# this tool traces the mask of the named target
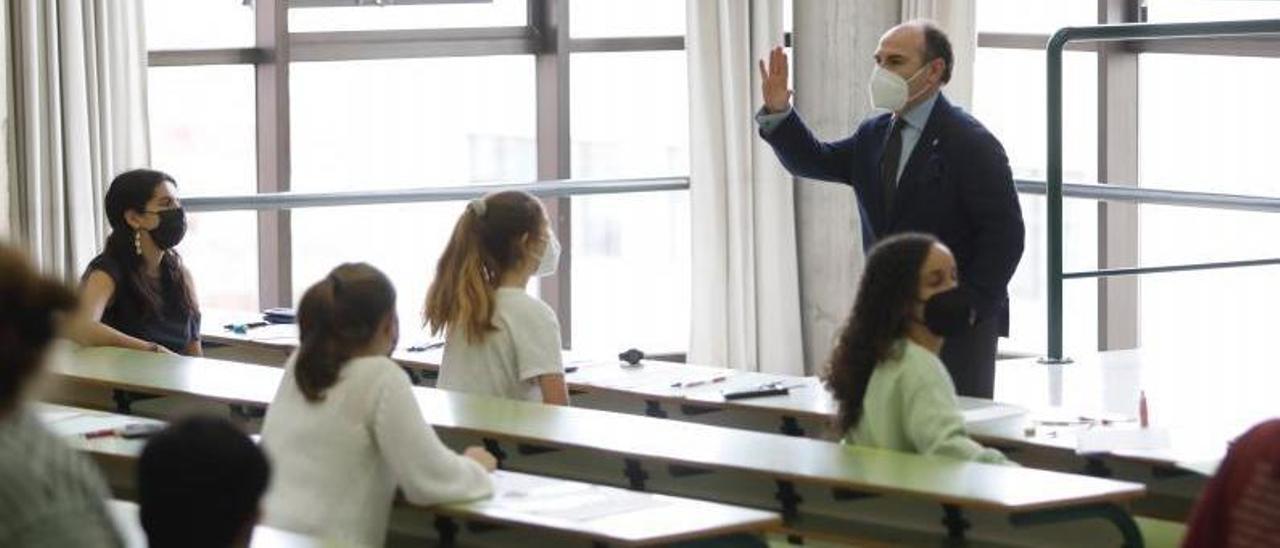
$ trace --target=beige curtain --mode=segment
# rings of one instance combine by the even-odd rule
[[[9,0],[8,35],[13,97],[11,177],[8,186],[13,235],[26,245],[31,256],[44,271],[69,279],[76,278],[98,250],[105,235],[102,196],[115,173],[147,164],[148,152],[146,113],[146,53],[141,0]]]
[[[11,131],[12,110],[10,88],[12,64],[9,55],[9,34],[8,30],[9,8],[7,4],[0,8],[0,59],[4,59],[3,71],[0,75],[0,135],[4,140],[4,146],[0,146],[0,215],[3,215],[3,222],[0,222],[0,242],[7,242],[14,228],[14,217],[9,198],[9,187],[13,178],[11,172],[10,156],[14,141]]]
[[[760,107],[759,76],[754,63],[783,38],[781,0],[701,0],[688,3],[687,53],[690,89],[691,165],[691,188],[693,283],[691,361],[765,372],[800,374],[804,372],[800,315],[793,184],[766,143],[756,137],[753,114]]]

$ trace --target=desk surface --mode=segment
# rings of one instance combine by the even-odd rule
[[[1034,358],[999,361],[997,402],[967,398],[960,398],[970,432],[982,444],[1075,453],[1077,432],[1083,427],[1045,427],[1038,419],[1045,414],[1060,415],[1065,407],[1079,414],[1136,415],[1139,370],[1145,365],[1187,362],[1186,355],[1143,350],[1092,353],[1078,356],[1076,362],[1065,366],[1040,364]],[[668,405],[681,405],[759,414],[781,419],[789,417],[826,423],[834,419],[837,405],[816,377],[796,377],[670,362],[647,360],[641,368],[623,368],[618,361],[566,355],[567,363],[579,368],[566,377],[569,388]],[[1280,412],[1253,408],[1229,414],[1222,420],[1207,420],[1205,415],[1189,416],[1181,406],[1158,416],[1154,424],[1166,426],[1170,434],[1170,445],[1157,449],[1112,451],[1108,458],[1145,465],[1183,468],[1200,474],[1214,469],[1225,453],[1227,442],[1254,423]],[[240,336],[224,330],[220,321],[205,328],[207,339],[236,345],[291,351],[296,343],[295,326],[270,326]],[[443,354],[439,348],[413,353],[402,347],[392,357],[409,368],[436,372]],[[758,386],[774,382],[790,388],[786,395],[726,401],[723,392]],[[1168,401],[1195,401],[1185,386],[1161,377],[1161,384],[1175,388],[1167,391],[1155,383],[1147,382],[1149,396]],[[720,378],[725,380],[689,388],[672,387],[673,383]],[[238,317],[234,313],[220,312],[214,318]],[[1192,399],[1177,400],[1174,395]],[[1027,435],[1030,426],[1035,435]]]
[[[710,502],[506,471],[494,472],[495,495],[486,500],[440,505],[429,509],[434,513],[464,519],[497,523],[626,545],[652,545],[741,533],[758,533],[781,527],[781,517],[777,513]],[[42,403],[38,410],[42,420],[78,450],[95,456],[135,461],[140,455],[146,441],[109,437],[86,439],[81,434],[107,427],[141,422],[158,423],[151,419]],[[251,546],[291,547],[336,546],[310,537],[259,525]],[[114,510],[135,512],[128,522],[137,529],[136,505],[121,503]]]
[[[835,417],[836,404],[817,377],[797,377],[646,359],[641,367],[622,367],[620,361],[582,355],[565,350],[565,366],[576,366],[577,370],[567,375],[566,380],[570,389],[613,394],[668,403],[692,405],[709,408],[742,410],[826,421]],[[227,324],[260,320],[261,314],[213,310],[206,312],[202,336],[210,342],[291,352],[297,345],[296,325],[269,325],[238,334],[223,328]],[[398,362],[410,368],[438,372],[443,355],[442,348],[436,347],[421,351],[408,351],[412,343],[406,342],[391,355]],[[790,389],[786,395],[733,400],[725,400],[724,392],[756,387],[767,383],[777,383]],[[674,383],[720,378],[725,380],[688,388],[672,387]],[[989,407],[991,403],[975,400],[963,403],[966,410]]]
[[[254,548],[334,548],[351,546],[331,541],[324,541],[311,537],[259,524],[255,529],[249,547]],[[139,507],[135,502],[112,500],[109,504],[109,510],[117,528],[125,539],[125,545],[130,548],[147,548],[146,537],[139,519]]]
[[[769,477],[875,493],[909,496],[969,507],[1006,511],[1025,511],[1103,501],[1124,501],[1144,495],[1142,485],[1029,469],[1020,469],[837,445],[829,442],[584,409],[560,407],[419,388],[414,390],[426,422],[445,428],[530,443],[590,449],[599,452],[714,469],[739,470]],[[74,356],[75,364],[55,369],[56,373],[74,380],[164,394],[186,394],[232,403],[268,404],[282,373],[276,368],[194,358],[181,358],[110,348],[83,349]]]
[[[1280,368],[1272,367],[1274,349],[1222,344],[1205,344],[1200,346],[1112,351],[1072,355],[1073,363],[1056,365],[1041,364],[1034,359],[1000,361],[995,398],[1011,402],[1033,409],[1069,409],[1079,414],[1136,418],[1140,392],[1146,392],[1152,427],[1165,428],[1170,434],[1170,446],[1160,450],[1115,452],[1118,458],[1164,466],[1175,466],[1201,473],[1211,472],[1225,455],[1228,443],[1257,422],[1280,415],[1272,387],[1280,386]],[[1076,428],[1038,429],[1038,434],[1030,443],[1056,444],[1074,447]],[[993,425],[991,434],[1007,437],[1009,441],[1018,442],[1013,433],[1037,417],[1033,414],[1020,424]],[[1048,439],[1045,434],[1057,430],[1056,439]]]

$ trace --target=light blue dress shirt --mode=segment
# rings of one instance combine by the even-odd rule
[[[900,178],[930,116],[940,92],[935,92],[919,104],[906,111],[902,116],[906,123],[902,130],[902,150],[899,160],[897,178]],[[762,108],[756,115],[756,120],[763,132],[769,135],[791,112],[792,108],[776,113],[768,113]]]

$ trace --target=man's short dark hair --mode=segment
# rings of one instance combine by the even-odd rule
[[[941,82],[948,83],[951,78],[954,61],[953,49],[948,36],[941,29],[931,22],[921,22],[924,35],[924,62],[928,63],[935,59],[941,59],[945,62]]]
[[[261,498],[268,486],[270,467],[262,450],[247,436],[225,418],[198,415],[175,423],[150,441],[140,457],[137,471],[141,522],[152,548],[179,546],[222,548],[232,545],[240,534],[255,522]]]

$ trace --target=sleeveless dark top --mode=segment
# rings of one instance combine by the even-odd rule
[[[197,310],[181,315],[175,315],[172,311],[164,310],[157,315],[149,313],[145,303],[131,292],[126,290],[126,268],[114,258],[104,253],[92,260],[84,273],[84,278],[94,271],[101,271],[110,277],[115,284],[116,289],[101,318],[101,322],[127,335],[146,341],[157,343],[176,353],[183,354],[190,343],[199,339],[201,317]]]

